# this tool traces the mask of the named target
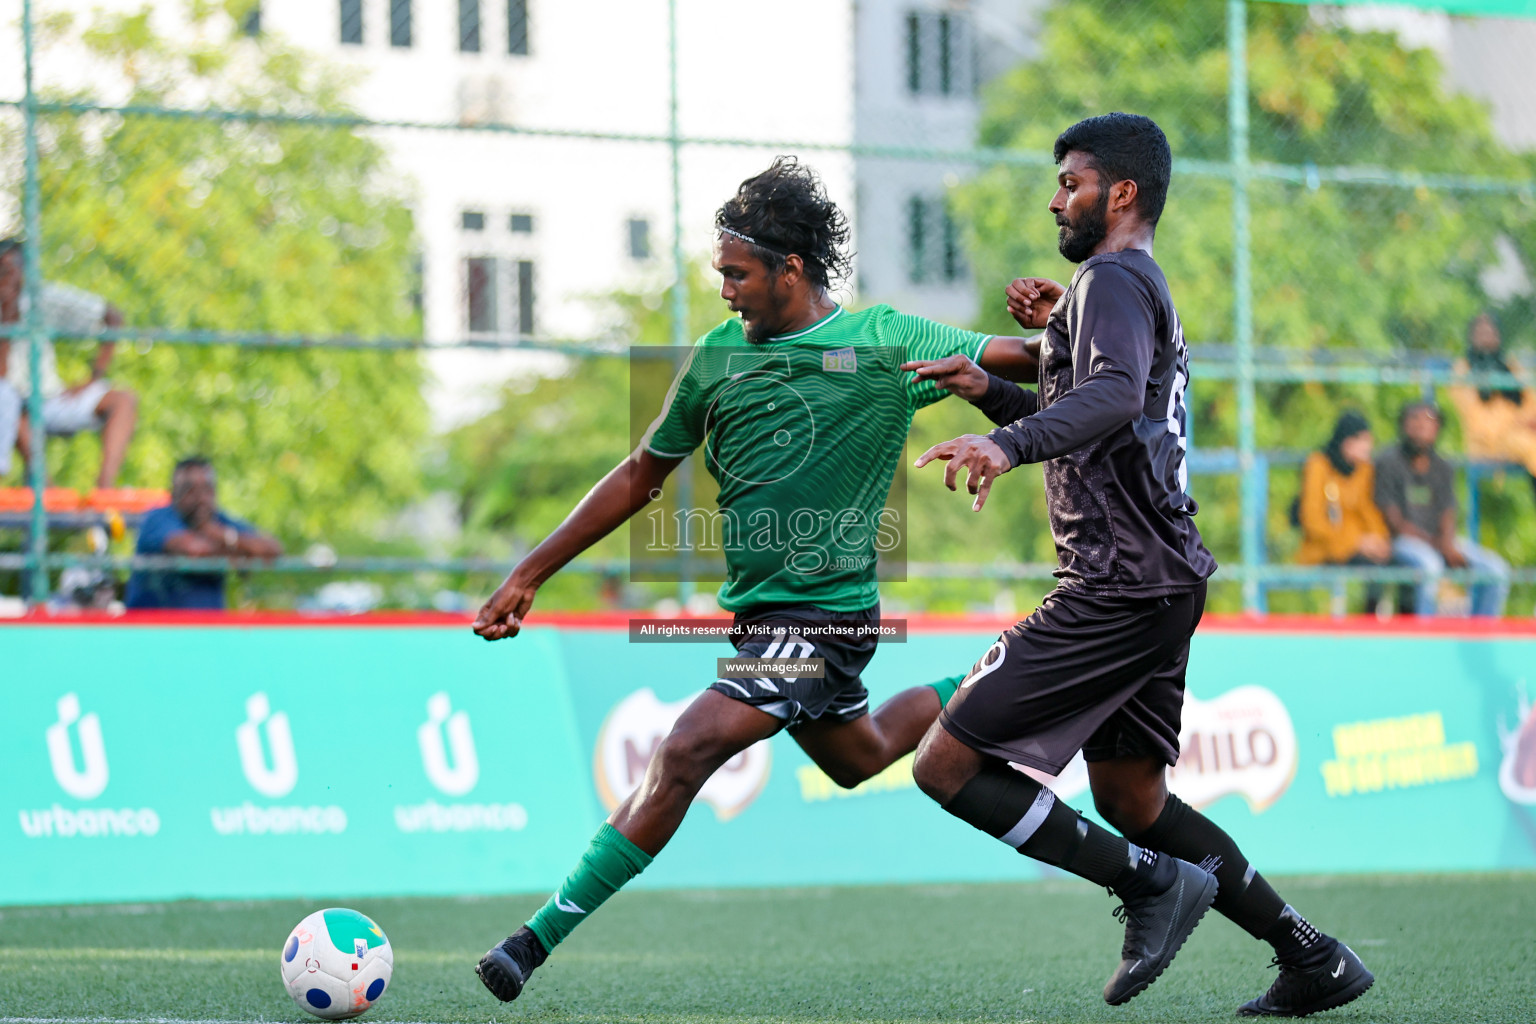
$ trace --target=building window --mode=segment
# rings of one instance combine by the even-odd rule
[[[458,0],[459,20],[459,51],[464,52],[479,52],[481,48],[480,30],[481,26],[480,0]]]
[[[516,234],[531,234],[534,229],[534,217],[530,214],[523,214],[515,213],[510,215],[509,222],[509,231]]]
[[[535,266],[533,260],[490,257],[470,257],[465,260],[465,278],[466,322],[469,332],[476,334],[528,336],[534,333],[536,322]]]
[[[262,30],[262,14],[260,2],[258,0],[249,6],[241,21],[240,31],[246,36],[255,38],[260,35]]]
[[[470,332],[479,333],[494,333],[499,330],[497,293],[499,289],[497,259],[490,257],[477,257],[466,260],[467,325]]]
[[[951,215],[944,198],[913,195],[908,199],[907,220],[909,279],[913,284],[952,284],[966,277],[966,265],[960,243],[959,227]]]
[[[517,334],[525,336],[533,335],[535,326],[534,305],[535,301],[534,278],[534,263],[529,260],[520,260],[516,262],[517,280],[518,314]]]
[[[905,46],[907,90],[912,95],[954,96],[971,95],[975,92],[974,43],[968,20],[961,13],[949,12],[916,11],[907,15]]]
[[[361,45],[363,41],[363,7],[362,0],[339,0],[339,40],[341,44]]]
[[[923,56],[921,42],[923,19],[918,12],[912,12],[907,15],[906,24],[906,52],[907,86],[909,93],[918,94],[922,91],[921,69]]]
[[[627,223],[628,250],[630,258],[637,260],[645,260],[650,258],[652,254],[650,236],[650,223],[648,219],[640,218],[630,218]]]
[[[483,231],[485,227],[485,213],[476,211],[463,211],[461,215],[461,228],[466,231]]]
[[[512,55],[527,55],[529,51],[528,16],[528,0],[507,0],[508,53]]]
[[[412,46],[412,0],[390,0],[390,43],[392,47],[406,48]]]

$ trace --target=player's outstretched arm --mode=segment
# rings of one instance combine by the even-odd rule
[[[622,524],[647,504],[682,459],[664,459],[640,447],[600,480],[551,534],[523,558],[478,612],[472,629],[485,640],[498,640],[516,636],[533,602],[538,587],[562,567]]]
[[[988,372],[1004,379],[1018,383],[1036,383],[1039,378],[1039,362],[1040,336],[1029,338],[1008,336],[995,336],[987,345],[980,358],[980,367]]]
[[[909,361],[901,365],[900,370],[912,372],[917,378],[932,381],[939,387],[971,403],[998,425],[1009,424],[1034,413],[1039,408],[1036,394],[986,370],[961,352],[939,359]]]
[[[920,380],[930,380],[949,393],[973,403],[985,396],[989,385],[989,373],[963,352],[941,358],[912,360],[900,365],[899,370],[913,373]],[[993,344],[1003,339],[993,339]]]

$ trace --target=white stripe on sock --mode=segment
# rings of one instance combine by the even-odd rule
[[[1054,795],[1051,790],[1043,787],[1022,819],[1000,839],[1003,843],[1017,849],[1027,842],[1044,822],[1055,800]]]

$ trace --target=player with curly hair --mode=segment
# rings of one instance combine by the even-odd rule
[[[523,558],[479,613],[473,629],[488,641],[516,636],[541,585],[562,566],[657,498],[668,475],[701,444],[720,488],[718,506],[728,573],[718,603],[736,615],[733,642],[743,657],[817,659],[822,676],[767,674],[715,679],[685,711],[651,757],[642,785],[611,814],[560,889],[527,924],[487,953],[476,969],[488,989],[504,1002],[517,998],[529,976],[570,931],[649,864],[677,831],[691,802],[714,772],[746,748],[785,729],[833,782],[850,789],[912,751],[958,684],[959,677],[899,692],[872,712],[860,674],[875,652],[879,619],[876,562],[895,528],[885,504],[914,412],[951,392],[977,399],[956,382],[912,375],[903,364],[952,357],[1011,379],[1034,380],[1035,358],[1024,339],[974,334],[880,306],[850,313],[834,301],[829,289],[850,270],[848,222],[813,172],[790,157],[747,180],[717,213],[713,266],[722,276],[721,295],[735,314],[696,342],[640,446],[602,479],[550,536]]]

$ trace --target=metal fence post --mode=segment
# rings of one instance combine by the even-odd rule
[[[672,250],[674,273],[672,302],[671,344],[676,350],[689,346],[689,287],[687,257],[684,247],[680,156],[682,145],[679,117],[677,21],[677,0],[668,0],[669,145],[671,162]],[[691,552],[687,545],[687,536],[683,535],[679,555],[678,601],[685,605],[695,592],[691,575]],[[679,508],[685,512],[693,507],[694,492],[691,459],[683,461],[676,470],[679,493]]]
[[[37,107],[33,73],[34,39],[31,0],[23,0],[21,25],[24,63],[24,88],[23,107],[25,148],[23,194],[24,245],[22,251],[27,311],[22,322],[22,336],[27,340],[30,384],[27,408],[30,429],[29,476],[33,492],[29,549],[27,560],[32,604],[37,605],[46,601],[50,589],[46,563],[48,530],[44,493],[47,476],[45,461],[46,436],[43,428],[42,361],[43,346],[47,333],[41,302],[41,228],[39,162],[36,125]]]
[[[1243,584],[1244,610],[1254,612],[1261,610],[1260,588],[1251,571],[1262,562],[1261,545],[1257,542],[1264,524],[1253,522],[1258,514],[1254,499],[1259,485],[1254,476],[1261,470],[1255,458],[1256,449],[1249,188],[1250,171],[1249,144],[1249,101],[1246,59],[1246,0],[1227,0],[1227,37],[1229,61],[1229,157],[1232,179],[1233,282],[1233,337],[1237,363],[1238,421],[1237,440],[1241,521],[1241,563],[1247,571]]]

